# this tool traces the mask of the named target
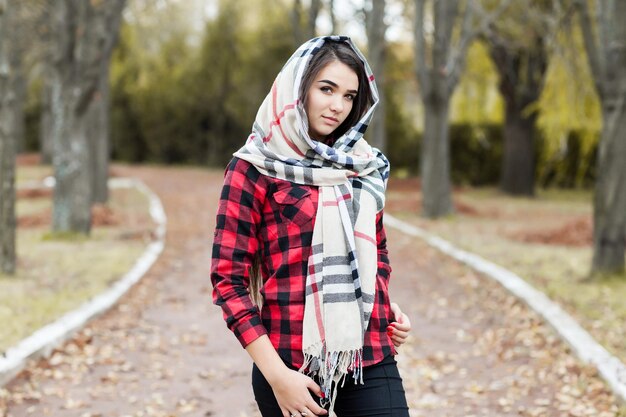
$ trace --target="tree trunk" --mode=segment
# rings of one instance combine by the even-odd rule
[[[300,45],[306,41],[316,36],[316,23],[321,7],[321,0],[310,0],[308,10],[305,11],[303,7],[302,0],[294,0],[290,15],[293,33],[296,45]]]
[[[7,274],[14,274],[16,266],[16,228],[15,205],[15,158],[16,154],[15,137],[12,120],[15,116],[14,99],[13,101],[14,92],[10,91],[8,92],[0,90],[2,103],[0,103],[0,271]]]
[[[501,171],[500,186],[502,191],[515,195],[523,195],[530,196],[534,195],[534,184],[535,180],[534,169],[534,135],[536,116],[535,114],[525,117],[520,109],[511,101],[506,101],[506,116],[504,130],[504,151]]]
[[[430,95],[423,100],[424,106],[424,129],[420,161],[423,215],[429,218],[444,216],[453,213],[451,194],[449,137],[449,99]]]
[[[316,35],[316,23],[321,7],[321,0],[311,0],[307,25],[307,32],[306,34],[308,39],[314,38]]]
[[[379,104],[374,114],[368,136],[368,140],[372,146],[376,147],[384,153],[386,149],[385,103],[385,82],[384,78],[385,56],[385,38],[386,26],[384,22],[385,6],[385,0],[371,0],[371,9],[366,14],[366,30],[368,41],[368,47],[369,63],[376,78],[379,97]]]
[[[596,180],[594,200],[594,251],[591,274],[623,273],[625,268],[626,230],[626,97],[626,26],[622,24],[626,19],[626,2],[620,1],[596,4],[597,15],[591,16],[589,5],[586,0],[579,0],[574,3],[578,10],[583,37],[588,60],[602,107],[603,125],[598,151],[598,176]]]
[[[421,188],[422,194],[422,215],[432,219],[454,213],[451,191],[449,140],[449,114],[450,98],[458,82],[470,40],[474,36],[469,32],[473,11],[469,0],[465,5],[458,45],[453,49],[451,42],[456,20],[460,10],[459,2],[448,0],[435,1],[433,5],[433,17],[434,29],[431,46],[427,47],[426,31],[424,27],[427,20],[425,13],[426,0],[415,0],[415,46],[416,72],[420,87],[420,94],[424,107],[424,128],[420,161]]]
[[[53,160],[56,182],[54,194],[53,230],[57,232],[73,232],[89,234],[91,227],[92,181],[93,170],[90,166],[90,156],[91,148],[88,135],[89,114],[99,87],[104,65],[108,67],[113,48],[117,40],[125,0],[110,0],[106,2],[85,2],[81,0],[65,0],[57,2],[54,10],[56,27],[56,47],[53,69],[53,95],[52,100],[54,153]]]
[[[24,111],[27,93],[27,81],[22,71],[20,69],[15,75],[15,104],[14,128],[15,152],[18,153],[25,151],[25,144],[25,115]]]
[[[603,105],[603,128],[598,155],[598,177],[596,181],[594,200],[594,252],[592,270],[597,272],[608,273],[620,273],[624,271],[625,267],[626,233],[626,100],[626,92],[622,91],[618,100],[614,106]],[[622,74],[626,71],[622,66]]]
[[[88,112],[78,112],[76,98],[73,94],[72,84],[55,86],[53,113],[54,135],[55,150],[53,156],[54,173],[56,181],[54,192],[53,227],[54,232],[76,232],[89,235],[91,227],[91,170],[87,169],[89,162],[89,148],[86,129]]]
[[[19,65],[15,65],[19,57],[12,48],[9,38],[12,13],[9,9],[8,1],[0,0],[0,272],[11,274],[15,273],[16,257],[15,241],[16,237],[15,202],[15,123],[16,95],[15,74],[19,69]]]
[[[109,89],[109,75],[108,66],[103,66],[102,73],[99,82],[99,91],[90,107],[89,113],[89,126],[91,151],[92,189],[92,202],[103,204],[108,201],[108,175],[110,151],[110,130],[109,126],[110,120],[110,107],[109,102],[110,98]]]
[[[329,0],[328,2],[328,6],[329,14],[331,25],[330,35],[336,35],[338,32],[338,26],[336,17],[335,10],[334,0]]]
[[[52,83],[49,74],[44,73],[43,79],[42,94],[41,98],[42,102],[41,107],[41,117],[39,133],[39,145],[41,156],[41,163],[47,165],[52,164],[53,146],[53,136],[52,132],[53,128],[52,109]]]
[[[504,135],[504,148],[500,182],[500,188],[503,192],[514,195],[533,196],[535,179],[534,138],[536,132],[535,125],[537,117],[536,111],[526,115],[527,108],[539,99],[544,84],[548,61],[546,47],[544,39],[538,35],[529,44],[519,44],[514,40],[507,40],[492,31],[489,38],[490,44],[490,53],[499,75],[499,89],[505,101],[506,113]]]

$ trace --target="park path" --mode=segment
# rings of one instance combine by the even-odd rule
[[[211,286],[209,278],[210,248],[217,199],[221,188],[222,172],[188,168],[114,166],[118,175],[140,177],[162,198],[169,219],[165,251],[146,277],[109,312],[94,321],[48,360],[33,364],[0,393],[0,417],[43,416],[84,417],[159,417],[258,416],[249,382],[251,361],[224,324],[220,310],[211,304]],[[411,340],[400,348],[398,359],[413,416],[618,416],[616,401],[593,369],[579,363],[541,320],[499,286],[435,252],[416,239],[387,228],[392,271],[391,295],[409,314],[414,328]]]

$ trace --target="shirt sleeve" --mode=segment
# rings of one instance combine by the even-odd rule
[[[259,246],[257,231],[261,219],[262,205],[265,198],[265,188],[261,174],[250,163],[234,157],[227,167],[218,207],[212,252],[211,277],[213,288],[213,302],[222,308],[224,319],[228,327],[235,335],[244,348],[259,337],[268,333],[262,323],[258,307],[253,303],[249,293],[250,269]]]
[[[383,210],[377,213],[376,222],[376,229],[378,260],[377,266],[378,271],[378,275],[388,282],[389,280],[392,269],[389,262],[387,246],[387,242],[386,235],[383,223]]]

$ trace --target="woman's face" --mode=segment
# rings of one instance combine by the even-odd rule
[[[314,140],[322,141],[336,129],[349,115],[359,87],[358,75],[346,65],[338,61],[333,61],[319,71],[307,94],[305,106],[308,118],[310,135]]]

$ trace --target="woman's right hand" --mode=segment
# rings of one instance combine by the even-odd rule
[[[304,412],[307,417],[328,415],[328,412],[316,403],[310,393],[309,390],[319,397],[323,396],[320,386],[311,378],[301,373],[287,368],[273,381],[269,381],[284,417],[289,417],[293,415],[300,417]]]

